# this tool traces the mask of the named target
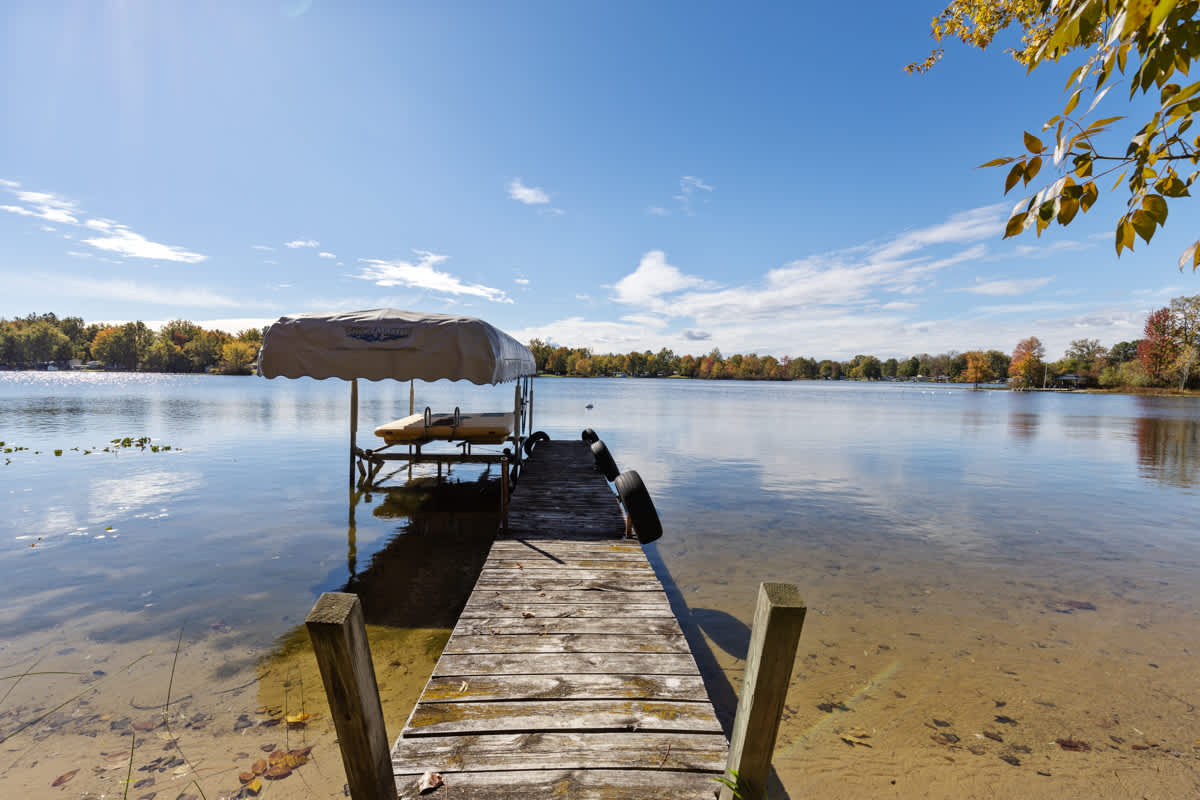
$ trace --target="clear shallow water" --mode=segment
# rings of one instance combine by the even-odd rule
[[[641,472],[664,521],[665,537],[651,548],[725,718],[732,712],[757,584],[762,580],[797,582],[811,606],[799,667],[803,696],[788,713],[777,766],[785,787],[808,786],[821,751],[812,731],[826,719],[813,698],[845,700],[886,676],[901,697],[928,681],[930,664],[947,663],[942,681],[970,694],[986,691],[954,659],[992,663],[1000,675],[1071,660],[1113,677],[1107,691],[1135,691],[1148,660],[1165,667],[1177,658],[1169,695],[1196,691],[1195,666],[1185,643],[1196,629],[1200,537],[1195,514],[1200,483],[1200,403],[1192,399],[984,392],[928,385],[544,379],[535,382],[535,426],[555,438],[576,437],[585,425],[598,430],[623,468]],[[348,388],[346,383],[204,376],[0,372],[0,440],[22,447],[0,471],[0,639],[12,645],[67,624],[94,643],[135,643],[190,628],[234,630],[228,651],[294,632],[320,591],[370,586],[374,605],[409,608],[379,621],[415,627],[445,628],[436,576],[469,564],[470,528],[490,525],[486,513],[466,522],[452,515],[408,516],[382,493],[354,498],[347,488]],[[417,407],[491,409],[511,405],[512,388],[418,384]],[[359,437],[369,441],[372,426],[408,413],[408,384],[362,383]],[[120,437],[147,435],[171,452],[76,453]],[[1036,682],[1084,700],[1077,681],[1047,673]],[[1101,636],[1133,634],[1111,664]],[[1070,641],[1053,659],[1028,648],[1032,641]],[[1149,628],[1161,653],[1147,655],[1130,643]],[[1067,615],[1066,599],[1094,602],[1102,611]]]

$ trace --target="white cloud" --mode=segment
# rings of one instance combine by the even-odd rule
[[[52,226],[46,225],[42,225],[39,229],[45,232],[53,232],[57,229]]]
[[[441,294],[477,296],[494,302],[513,303],[502,290],[478,284],[469,284],[450,274],[436,269],[438,265],[448,260],[448,256],[440,255],[427,251],[413,250],[420,257],[416,263],[397,260],[358,259],[366,265],[360,273],[351,277],[369,280],[382,287],[402,286],[427,290]]]
[[[510,182],[508,189],[509,197],[524,204],[533,205],[547,204],[551,201],[549,196],[541,187],[528,187],[523,184],[520,178],[516,178]]]
[[[207,256],[177,247],[149,241],[143,236],[120,224],[109,220],[93,219],[86,222],[86,227],[107,235],[81,240],[95,248],[131,257],[194,264],[206,260]]]
[[[0,187],[3,187],[11,189],[15,189],[20,187],[20,183],[13,181],[4,179],[0,179]]]
[[[530,280],[526,278],[520,277],[516,277],[518,278],[514,278],[514,282],[522,286],[527,286],[530,284]]]
[[[251,245],[251,249],[268,252],[272,252],[275,248],[271,246],[261,245]]]
[[[670,216],[670,211],[662,207],[653,205],[648,207],[647,213],[654,216]]]
[[[903,311],[916,310],[919,306],[915,303],[899,301],[893,301],[882,305],[878,308],[882,310]]]
[[[182,248],[152,242],[124,225],[109,219],[95,218],[82,223],[83,227],[106,235],[81,240],[95,248],[131,257],[191,263],[197,263],[208,257]],[[60,224],[81,225],[77,216],[80,212],[76,203],[51,193],[18,190],[16,183],[5,181],[1,184],[21,202],[24,206],[0,205],[0,210],[24,216],[34,217]],[[41,225],[42,231],[55,232],[55,228],[48,225]],[[65,239],[75,238],[70,234],[62,234]]]
[[[952,291],[962,291],[976,294],[993,296],[1018,295],[1028,293],[1045,286],[1052,281],[1054,277],[1044,277],[1040,278],[996,280],[980,282],[973,286],[964,287]]]
[[[314,248],[318,247],[320,243],[315,240],[295,240],[284,243],[284,246],[291,249],[304,248]]]
[[[20,202],[33,207],[32,215],[52,222],[64,224],[77,224],[78,220],[74,215],[79,212],[75,203],[50,193],[15,190],[11,190]],[[14,210],[13,207],[6,207],[5,210]]]
[[[1003,233],[1005,220],[1003,214],[1006,204],[996,204],[954,214],[944,222],[906,233],[896,237],[875,252],[878,257],[884,259],[899,258],[933,245],[990,239]]]
[[[691,287],[703,286],[707,284],[702,278],[686,275],[677,268],[667,263],[665,253],[660,250],[652,250],[643,255],[637,269],[617,282],[614,287],[616,293],[615,299],[619,302],[656,308],[662,304],[661,296]]]
[[[693,176],[685,176],[680,179],[681,191],[688,192],[698,189],[710,192],[713,191],[713,187],[705,184],[701,179]]]
[[[332,260],[336,260],[337,256],[332,253],[323,251],[318,253],[318,257],[324,259]]]

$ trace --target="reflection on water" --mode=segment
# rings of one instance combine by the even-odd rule
[[[434,479],[421,479],[383,491],[383,501],[372,510],[375,517],[399,522],[399,531],[371,555],[365,570],[353,573],[340,590],[359,594],[367,623],[397,627],[453,628],[482,568],[499,523],[498,490],[494,481],[438,482]],[[362,502],[370,502],[370,495],[365,495]]]
[[[1178,487],[1186,488],[1195,486],[1200,473],[1200,421],[1190,419],[1151,417],[1142,417],[1137,420],[1136,429],[1139,465],[1143,474],[1156,480]]]
[[[1037,434],[1040,421],[1038,414],[1033,413],[1015,411],[1009,412],[1008,421],[1009,432],[1014,440],[1032,440]]]

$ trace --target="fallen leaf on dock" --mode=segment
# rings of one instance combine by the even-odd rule
[[[69,781],[80,771],[76,769],[61,775],[52,782],[51,787],[58,787],[63,785]]]
[[[292,768],[284,764],[278,764],[268,768],[264,775],[267,779],[276,780],[284,778],[291,774]]]
[[[239,781],[244,785],[249,783],[256,779],[256,774],[253,772],[241,772],[238,776]]]
[[[258,796],[262,789],[262,782],[260,778],[256,778],[245,785],[245,790],[252,795]]]
[[[291,727],[301,727],[305,725],[310,718],[310,714],[303,712],[293,714],[286,715],[286,720],[290,728]]]
[[[536,615],[532,612],[524,611],[526,612],[522,612],[522,616],[525,618],[531,618],[535,616]]]
[[[1075,752],[1084,752],[1092,750],[1090,745],[1083,741],[1075,740],[1069,739],[1056,739],[1055,742],[1064,750]]]
[[[444,785],[444,781],[440,773],[430,771],[426,771],[421,777],[418,783],[418,791],[423,794]]]

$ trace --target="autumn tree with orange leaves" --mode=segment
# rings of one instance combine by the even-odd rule
[[[965,354],[967,364],[964,376],[966,381],[974,384],[974,388],[978,389],[980,383],[987,382],[995,377],[991,369],[988,356],[982,351],[970,351]]]
[[[1044,374],[1044,360],[1045,348],[1038,338],[1034,336],[1019,342],[1013,353],[1009,369],[1009,376],[1014,379],[1014,387],[1023,389],[1038,385]]]

